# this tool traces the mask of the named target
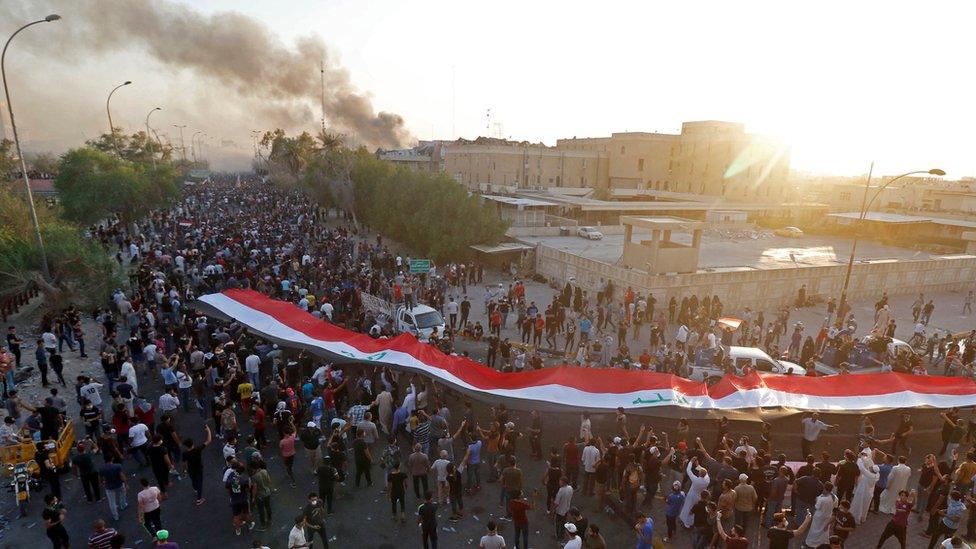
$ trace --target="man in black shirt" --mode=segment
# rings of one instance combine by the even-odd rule
[[[10,352],[14,355],[16,368],[19,369],[21,364],[21,345],[23,342],[16,333],[16,326],[9,326],[6,336],[7,346]]]
[[[57,408],[53,406],[53,397],[46,397],[44,401],[44,405],[37,408],[41,421],[41,440],[57,439],[63,424],[63,418],[61,413]]]
[[[355,484],[358,489],[361,479],[364,475],[368,486],[372,486],[371,473],[372,458],[368,444],[364,437],[366,433],[362,430],[357,430],[357,436],[353,445],[356,469],[356,475]]]
[[[338,479],[338,471],[333,467],[329,456],[324,456],[321,461],[316,471],[318,480],[318,484],[319,496],[325,500],[328,514],[333,514],[334,484]]]
[[[424,549],[437,549],[437,513],[438,505],[433,502],[433,495],[430,490],[425,493],[425,502],[418,507],[417,514],[417,522],[420,526],[422,530],[422,536]]]
[[[812,467],[810,472],[796,479],[795,484],[796,495],[795,518],[795,523],[803,521],[807,516],[811,514],[816,504],[816,498],[823,492],[823,485],[819,479],[816,469]]]
[[[405,498],[405,490],[406,474],[401,471],[400,462],[395,462],[387,477],[388,483],[388,490],[391,502],[392,517],[395,520],[397,516],[396,513],[397,501],[400,505],[400,519],[401,523],[405,521],[405,510],[404,506]]]
[[[786,513],[776,513],[773,518],[774,524],[767,532],[767,537],[769,540],[769,549],[789,549],[792,539],[802,537],[808,528],[812,520],[812,514],[808,514],[800,526],[793,531],[788,528],[789,522]]]
[[[328,549],[328,537],[326,532],[325,517],[325,509],[323,509],[322,501],[318,497],[317,493],[313,492],[308,494],[308,501],[303,509],[306,525],[311,531],[308,539],[309,543],[316,534],[320,536],[324,549]]]
[[[837,466],[830,461],[830,454],[825,451],[821,453],[821,461],[815,464],[819,472],[820,480],[825,483],[832,481],[833,476],[837,471]]]
[[[694,547],[704,547],[709,543],[713,536],[712,526],[709,522],[709,506],[715,507],[710,501],[711,493],[707,490],[703,490],[700,495],[700,500],[692,507],[691,511],[693,519],[693,527],[692,534],[694,542]]]
[[[198,506],[204,503],[204,499],[202,494],[203,482],[202,450],[212,441],[212,433],[209,426],[205,424],[206,440],[200,445],[195,445],[191,438],[184,439],[183,461],[186,463],[186,469],[197,497],[196,503]]]

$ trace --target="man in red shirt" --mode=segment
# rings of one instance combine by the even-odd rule
[[[254,429],[254,435],[258,443],[258,448],[263,448],[267,446],[267,440],[265,434],[265,422],[266,414],[264,410],[261,406],[254,406],[254,412],[251,418],[251,422]]]
[[[511,514],[514,527],[514,545],[515,549],[529,549],[528,536],[529,527],[527,515],[527,511],[535,508],[534,502],[524,499],[523,493],[520,489],[509,502],[509,510]],[[533,497],[537,496],[538,490],[533,490]],[[519,541],[521,535],[521,544]]]
[[[563,450],[566,476],[569,480],[569,484],[572,485],[575,491],[579,473],[579,469],[581,457],[580,449],[571,436],[565,444]]]

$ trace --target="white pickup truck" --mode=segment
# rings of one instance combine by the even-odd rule
[[[801,376],[806,375],[806,370],[797,364],[783,360],[774,359],[761,349],[749,347],[732,346],[723,347],[726,356],[732,359],[736,371],[740,372],[748,368],[761,373],[786,374]],[[715,366],[712,361],[715,351],[710,349],[700,349],[689,378],[696,381],[704,381],[710,385],[716,383],[724,376],[724,372]]]
[[[378,297],[369,294],[363,293],[361,297],[365,309],[376,315],[378,321],[382,324],[392,318],[394,331],[398,333],[409,332],[422,341],[427,341],[432,333],[436,330],[439,335],[443,335],[445,328],[445,322],[440,312],[426,305],[420,304],[413,307],[397,306]]]

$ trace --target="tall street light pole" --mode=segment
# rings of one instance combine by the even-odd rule
[[[20,163],[31,220],[34,228],[35,236],[40,255],[42,275],[47,280],[51,279],[44,245],[37,216],[25,160],[20,144],[5,71],[5,58],[8,47],[15,36],[28,27],[41,23],[59,21],[60,15],[52,14],[41,20],[34,21],[20,27],[8,38],[0,55],[0,73],[2,79],[9,116],[17,154]]]
[[[838,305],[838,325],[842,326],[847,306],[847,295],[855,257],[859,234],[863,226],[867,213],[873,203],[887,187],[898,180],[912,175],[925,174],[937,176],[944,176],[946,172],[937,168],[907,172],[899,175],[889,180],[877,189],[869,201],[868,199],[874,163],[872,161],[866,183],[861,207],[855,232],[850,255],[846,270],[845,279],[840,301]]]
[[[186,125],[176,125],[172,125],[180,130],[181,148],[181,152],[182,160],[184,164],[186,163],[185,146],[183,135],[183,129],[187,127]]]
[[[109,135],[118,156],[121,156],[119,149],[117,140],[115,139],[114,126],[112,120],[110,109],[110,101],[114,93],[120,88],[131,84],[131,81],[125,81],[125,82],[115,87],[108,95],[106,102],[106,110],[110,128]]]
[[[203,132],[197,129],[191,137],[191,150],[194,163],[197,162],[196,141],[196,136]]]
[[[147,143],[151,157],[154,170],[156,166],[155,154],[152,148],[152,135],[150,132],[149,119],[152,114],[157,111],[162,111],[161,107],[155,107],[148,112],[145,120],[146,132]]]

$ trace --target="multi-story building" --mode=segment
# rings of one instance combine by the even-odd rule
[[[395,149],[389,150],[379,149],[376,153],[377,158],[414,170],[433,172],[440,172],[443,168],[442,148],[445,141],[420,141],[416,147],[405,149]]]
[[[551,188],[556,187],[605,187],[607,178],[607,154],[595,151],[562,150],[544,145],[482,137],[474,141],[460,140],[443,146],[444,171],[456,180],[472,190],[495,192],[506,190]]]
[[[731,200],[754,201],[782,201],[788,197],[789,151],[782,143],[769,138],[746,133],[742,124],[717,121],[683,122],[680,135],[640,132],[613,133],[610,137],[559,139],[556,149],[607,153],[608,157],[608,182],[610,187],[677,192],[720,197]]]

